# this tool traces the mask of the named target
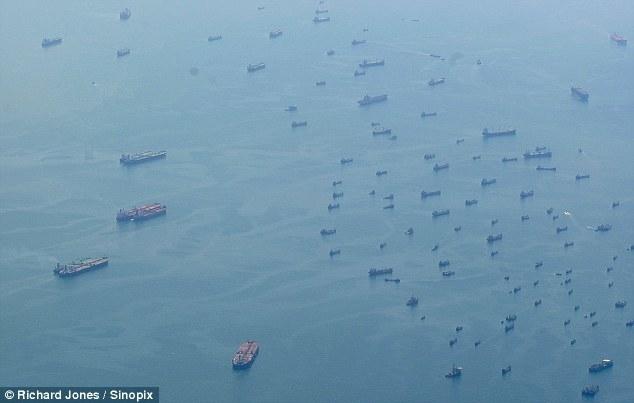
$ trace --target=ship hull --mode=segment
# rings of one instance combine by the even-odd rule
[[[92,265],[80,270],[71,272],[55,272],[56,275],[61,278],[72,277],[76,276],[80,274],[84,273],[107,266],[109,262],[108,261],[105,261]]]
[[[165,153],[157,155],[151,156],[135,159],[125,159],[121,158],[120,163],[124,165],[135,165],[147,162],[166,158],[166,153]]]

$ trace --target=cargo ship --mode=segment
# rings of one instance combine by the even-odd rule
[[[422,112],[420,116],[421,116],[421,118],[436,116],[437,116],[437,112]]]
[[[594,373],[600,372],[613,366],[613,361],[608,359],[604,359],[600,362],[595,364],[592,364],[589,368],[589,372]]]
[[[359,65],[359,67],[364,68],[379,66],[383,66],[384,64],[384,59],[380,59],[372,60],[364,59]]]
[[[386,275],[394,273],[392,268],[387,268],[381,269],[371,268],[368,272],[369,277],[373,277],[381,275]]]
[[[62,38],[56,37],[58,38],[54,38],[48,39],[50,38],[45,38],[43,39],[41,44],[42,48],[45,48],[57,45],[62,43]]]
[[[587,102],[589,98],[589,93],[579,87],[571,87],[571,94],[583,102]]]
[[[131,209],[120,209],[115,219],[119,222],[130,221],[142,221],[151,218],[166,214],[166,206],[158,203],[150,203],[152,204],[143,205],[139,207],[134,207]]]
[[[514,162],[518,160],[518,158],[514,157],[506,157],[502,158],[502,160],[503,163],[510,162]]]
[[[60,277],[67,277],[72,276],[86,272],[91,270],[97,268],[103,267],[107,265],[109,261],[108,257],[101,257],[97,258],[88,258],[81,260],[77,262],[73,262],[68,264],[61,264],[57,263],[55,268],[53,272]]]
[[[492,243],[497,241],[502,240],[503,236],[502,233],[500,233],[496,235],[489,235],[487,238],[487,243]]]
[[[507,130],[499,131],[490,131],[486,128],[484,128],[482,132],[482,136],[485,138],[495,137],[510,136],[516,135],[516,129]]]
[[[537,150],[533,151],[526,151],[522,156],[526,159],[547,158],[551,158],[552,156],[552,152],[545,150],[538,151]]]
[[[289,112],[293,112],[298,110],[297,106],[292,105],[285,107],[285,111]]]
[[[328,10],[326,9],[316,9],[315,12],[315,14],[320,15],[318,14],[328,13]]]
[[[545,167],[540,165],[536,167],[537,172],[538,171],[556,171],[556,167]]]
[[[365,74],[367,73],[363,70],[355,70],[354,73],[354,77],[361,76],[367,75]]]
[[[320,232],[321,235],[324,236],[332,235],[336,234],[336,229],[322,229]]]
[[[433,168],[433,169],[436,173],[437,171],[444,170],[449,168],[449,164],[447,163],[440,164],[436,163]]]
[[[126,8],[120,12],[120,20],[127,20],[131,17],[131,13],[130,9]]]
[[[130,49],[126,48],[122,48],[122,49],[117,50],[117,56],[118,58],[123,57],[130,54]]]
[[[375,96],[365,95],[361,100],[357,101],[360,106],[364,106],[372,104],[386,101],[388,99],[388,95],[387,94],[383,94]]]
[[[476,199],[467,199],[469,200],[465,200],[465,206],[472,206],[478,204],[478,200]]]
[[[283,32],[281,30],[277,29],[272,31],[269,33],[269,38],[271,39],[276,38],[282,35]]]
[[[361,40],[353,39],[351,43],[353,47],[354,46],[362,44],[365,44],[366,42],[366,40]]]
[[[424,160],[431,160],[435,158],[436,156],[435,154],[431,153],[426,153],[428,154],[424,154]]]
[[[340,161],[341,164],[343,165],[348,164],[353,162],[353,158],[342,158]]]
[[[255,64],[249,64],[247,67],[247,72],[253,72],[264,69],[265,68],[265,64],[263,63],[257,63]]]
[[[434,218],[450,214],[450,210],[446,209],[442,209],[444,210],[434,210],[432,213],[432,217]]]
[[[292,128],[303,127],[307,126],[307,121],[293,121],[291,124],[291,126]]]
[[[432,78],[428,83],[429,86],[435,86],[441,84],[445,82],[445,78],[436,79]]]
[[[210,42],[217,41],[222,39],[222,36],[220,35],[212,35],[214,36],[209,36],[208,38],[208,42]]]
[[[316,23],[321,23],[330,21],[330,17],[324,16],[316,16],[313,18],[313,22]]]
[[[120,159],[120,163],[126,165],[133,165],[158,159],[166,158],[166,151],[146,151],[141,153],[135,154],[122,154]]]
[[[380,128],[374,129],[372,132],[373,135],[384,135],[391,134],[391,130],[390,128],[386,128],[382,127]]]
[[[494,178],[489,179],[485,178],[484,177],[481,181],[481,186],[483,187],[494,184],[496,183],[496,179]]]
[[[579,180],[588,179],[590,178],[590,175],[588,174],[578,174],[575,176],[575,180]]]
[[[594,229],[595,232],[606,232],[611,230],[612,229],[612,225],[610,224],[601,224]]]
[[[530,191],[521,191],[520,194],[520,198],[522,199],[534,196],[534,191],[532,190],[528,190]]]
[[[614,33],[610,35],[610,39],[614,42],[618,44],[618,45],[625,46],[627,45],[627,40],[619,34]]]
[[[422,199],[433,196],[439,196],[441,195],[441,191],[440,190],[436,190],[434,191],[421,191],[421,197]]]
[[[250,367],[253,363],[259,352],[259,344],[255,341],[249,340],[241,343],[238,349],[235,353],[232,360],[232,365],[234,369],[244,369]]]

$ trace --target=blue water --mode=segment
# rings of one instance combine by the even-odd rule
[[[634,41],[634,3],[628,0],[378,2],[356,0],[325,3],[332,21],[315,25],[313,2],[271,1],[256,2],[76,1],[3,3],[0,25],[0,385],[158,385],[166,402],[561,402],[580,401],[583,385],[600,384],[596,402],[634,402],[634,330],[624,323],[634,319],[634,253],[626,250],[634,241],[634,57],[632,46],[618,47],[607,39],[615,31]],[[111,258],[109,267],[65,281],[52,276],[54,263],[103,254]],[[116,210],[147,202],[166,203],[167,216],[141,223],[115,224]],[[232,372],[230,360],[240,341],[258,339],[262,352],[249,371]],[[130,168],[118,166],[120,153],[167,149],[168,159]],[[393,266],[400,285],[367,278],[369,267]],[[522,161],[521,153],[542,144],[554,152],[551,161]],[[518,136],[482,141],[481,128],[517,128]],[[354,67],[364,58],[385,58],[386,64],[353,78]],[[389,93],[388,102],[360,109],[355,102],[365,94]],[[341,208],[328,213],[333,180],[343,180]],[[591,377],[586,367],[605,357],[616,361],[613,369]],[[372,120],[391,128],[398,140],[371,136]],[[587,105],[570,98],[570,85],[582,86],[591,93]],[[512,312],[519,316],[514,330],[506,334],[499,321]],[[64,44],[44,50],[38,45],[43,37],[63,36]],[[465,368],[461,379],[450,381],[443,377],[454,363]],[[437,262],[449,259],[456,276],[442,278]],[[267,68],[247,75],[245,65],[263,61]],[[484,238],[500,231],[505,239],[489,247]],[[133,10],[130,21],[119,22],[118,12],[126,6]],[[420,190],[438,190],[442,196],[420,200]],[[432,210],[450,208],[451,216],[431,219]],[[393,211],[381,209],[389,192],[395,195]],[[450,170],[433,173],[434,162],[450,162]],[[419,296],[420,304],[411,310],[404,304],[411,295]],[[291,120],[308,120],[308,128],[290,129]],[[587,228],[610,223],[613,231],[598,233]],[[570,285],[554,274],[572,268]],[[320,238],[320,228],[337,228],[334,237]],[[457,325],[463,325],[456,346],[448,347]],[[446,76],[447,83],[429,88],[427,80]],[[494,176],[498,183],[482,189],[481,178]],[[130,47],[130,56],[116,59],[117,48]],[[558,167],[555,172],[536,172],[538,164]],[[520,201],[519,191],[531,189],[536,196]],[[270,41],[268,31],[282,28],[283,36]],[[561,217],[556,222],[544,212],[550,206]],[[620,298],[631,303],[620,311],[613,306]],[[504,156],[520,156],[519,162],[502,164]],[[422,111],[437,111],[439,116],[420,119]],[[597,328],[584,315],[596,310]],[[478,198],[478,206],[464,207],[465,199]],[[423,161],[424,153],[436,153],[437,161]],[[341,157],[355,158],[350,166],[339,165]],[[574,181],[580,172],[591,174],[590,180]],[[283,112],[286,105],[298,105],[298,113]],[[218,34],[224,39],[209,44],[206,37]],[[503,379],[500,369],[509,365],[514,369]],[[331,248],[341,248],[341,256],[328,257]],[[354,39],[367,39],[367,44],[351,47]],[[554,228],[565,225],[569,231],[557,235]]]

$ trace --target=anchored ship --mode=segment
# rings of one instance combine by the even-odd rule
[[[55,268],[54,268],[53,272],[60,277],[67,277],[76,275],[85,272],[89,271],[93,269],[103,267],[107,265],[109,260],[108,257],[100,257],[98,258],[88,258],[81,260],[77,262],[73,262],[68,264],[61,264],[57,263]]]
[[[374,96],[366,95],[361,99],[362,100],[357,101],[360,106],[363,106],[372,104],[386,101],[389,95],[385,94],[381,95]]]
[[[253,72],[264,69],[265,68],[265,64],[263,63],[257,63],[255,64],[249,64],[247,67],[247,72]]]
[[[244,369],[250,367],[253,363],[259,352],[259,344],[255,341],[249,340],[241,343],[238,349],[235,353],[232,360],[232,365],[234,369]]]
[[[379,127],[381,128],[373,129],[372,134],[376,136],[377,135],[384,135],[391,134],[391,129],[389,128]]]
[[[428,83],[429,86],[435,86],[441,84],[445,82],[445,78],[436,79],[432,78]]]
[[[488,243],[492,243],[497,241],[502,240],[503,236],[502,233],[500,233],[496,235],[490,235],[487,237],[487,241]]]
[[[120,159],[120,163],[126,165],[133,165],[158,159],[166,158],[166,151],[146,151],[141,153],[135,154],[122,154]]]
[[[379,66],[383,66],[384,64],[384,59],[380,59],[372,60],[364,59],[359,65],[359,67],[364,68]]]
[[[509,136],[516,135],[516,129],[500,131],[490,131],[486,128],[484,128],[482,132],[482,136],[486,138],[493,137]]]
[[[131,15],[131,11],[127,8],[126,8],[120,12],[120,20],[127,20],[129,19]]]
[[[613,366],[613,361],[608,359],[603,359],[601,362],[593,364],[589,367],[589,372],[594,373],[600,372]]]
[[[526,159],[547,158],[551,158],[552,156],[552,152],[545,150],[537,150],[533,151],[526,151],[522,156]]]
[[[353,39],[351,43],[354,46],[362,44],[365,44],[366,42],[366,40],[361,40]]]
[[[307,121],[293,121],[291,124],[291,126],[292,128],[303,127],[307,126]]]
[[[159,203],[150,203],[152,204],[143,205],[139,207],[134,207],[131,209],[120,209],[115,219],[119,222],[128,221],[142,221],[151,218],[166,214],[166,206]]]
[[[363,70],[356,70],[354,71],[354,75],[355,77],[359,76],[363,76],[366,75],[366,72]]]
[[[581,101],[583,102],[587,102],[589,98],[589,93],[579,87],[571,87],[571,94],[576,97]]]
[[[438,171],[446,169],[450,168],[448,163],[444,163],[440,164],[436,163],[433,168],[433,170],[437,172]]]
[[[62,43],[62,38],[57,37],[59,38],[54,38],[48,39],[50,38],[45,38],[43,39],[41,44],[42,48],[45,48],[60,44]]]
[[[330,21],[330,17],[324,16],[316,16],[313,18],[313,22],[316,23],[321,23]]]
[[[424,112],[424,110],[421,114],[422,119],[423,118],[428,117],[437,116],[437,112]]]
[[[282,35],[282,31],[278,29],[274,30],[269,33],[269,38],[272,38],[270,39],[276,38]]]
[[[444,376],[447,378],[453,378],[460,377],[462,373],[463,368],[461,367],[457,367],[454,365],[453,365],[451,370]]]
[[[437,191],[421,191],[421,197],[422,199],[433,196],[439,196],[441,195],[441,191],[439,190],[435,190]]]
[[[381,269],[371,268],[368,272],[369,277],[373,277],[381,275],[386,275],[394,273],[392,268],[385,268]]]
[[[521,191],[520,194],[520,198],[522,199],[534,196],[534,191],[532,190],[528,190],[530,191]]]
[[[481,186],[484,187],[489,185],[494,184],[496,183],[496,179],[494,178],[489,179],[485,178],[484,177],[481,181]]]
[[[441,216],[448,215],[450,214],[450,210],[446,209],[442,209],[444,210],[434,210],[432,213],[432,217],[436,218],[437,217]]]
[[[210,42],[217,41],[222,39],[222,36],[220,35],[216,35],[214,36],[209,36],[208,38],[208,42]]]

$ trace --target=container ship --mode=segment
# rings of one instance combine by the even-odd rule
[[[57,37],[59,38],[54,38],[48,39],[50,38],[45,38],[43,39],[41,44],[42,48],[45,48],[57,45],[62,43],[62,38]]]
[[[142,221],[151,218],[166,214],[166,206],[158,203],[153,203],[151,204],[143,205],[139,207],[134,207],[131,209],[120,209],[115,219],[119,222],[130,221]]]
[[[614,33],[610,35],[610,39],[619,45],[624,46],[628,45],[627,44],[627,40],[619,34]]]
[[[166,158],[166,151],[146,151],[141,153],[135,154],[122,154],[120,159],[120,163],[126,165],[133,165],[158,159]]]
[[[130,49],[126,48],[122,48],[122,49],[117,50],[117,56],[118,58],[123,57],[130,54]]]
[[[582,87],[571,87],[571,94],[583,102],[587,102],[589,98],[589,93],[581,88]]]
[[[131,11],[127,8],[126,8],[120,12],[120,20],[124,20],[124,21],[129,19],[131,15]]]
[[[88,258],[81,260],[77,262],[73,262],[68,264],[57,264],[53,272],[60,277],[67,277],[72,276],[86,272],[91,270],[97,268],[103,267],[107,265],[109,261],[108,257],[101,257],[97,258]]]
[[[253,363],[259,352],[259,344],[255,341],[249,340],[241,343],[238,349],[235,353],[232,360],[232,365],[234,369],[244,369],[250,367]]]
[[[255,64],[249,64],[247,67],[247,72],[253,72],[264,69],[265,68],[265,64],[263,63],[257,63]]]
[[[361,100],[357,101],[360,106],[363,106],[372,104],[386,101],[388,97],[386,93],[385,94],[375,96],[365,95]]]
[[[482,132],[482,136],[485,138],[496,137],[507,136],[511,136],[516,135],[516,130],[514,129],[510,130],[498,131],[490,131],[486,128],[484,128]]]
[[[359,65],[359,67],[364,68],[379,66],[383,66],[384,64],[384,59],[376,60],[372,60],[364,59]]]

